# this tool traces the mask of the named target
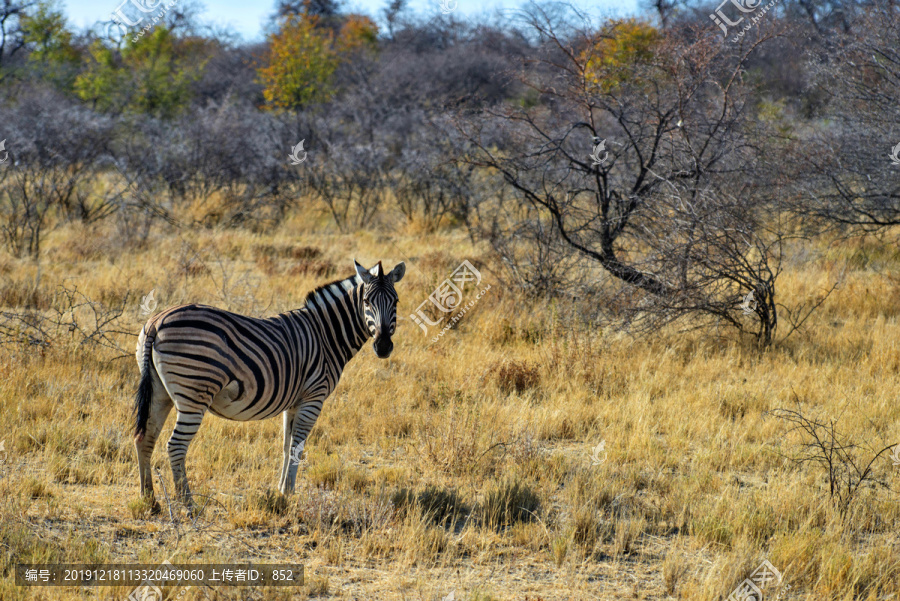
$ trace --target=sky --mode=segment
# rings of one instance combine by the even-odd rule
[[[263,26],[273,11],[276,0],[202,0],[206,9],[200,18],[206,22],[228,27],[248,41],[261,40]],[[79,29],[88,28],[100,21],[109,21],[111,13],[119,7],[123,0],[63,0],[59,3],[64,9],[71,25]],[[492,14],[502,11],[511,11],[524,5],[524,0],[447,0],[451,7],[455,2],[458,6],[453,12],[454,16],[469,19],[484,18],[485,13]],[[626,16],[637,12],[637,0],[572,0],[574,5],[596,16]],[[367,14],[376,18],[388,0],[343,0],[344,11]],[[432,16],[440,14],[440,0],[408,0],[409,12],[419,16]],[[151,6],[156,3],[151,1],[146,4]]]

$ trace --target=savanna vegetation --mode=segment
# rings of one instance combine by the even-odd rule
[[[764,589],[764,599],[872,601],[900,596],[900,405],[899,82],[900,9],[892,3],[794,0],[721,9],[740,26],[719,27],[709,16],[717,6],[659,1],[637,19],[603,20],[559,4],[531,4],[505,18],[421,17],[394,0],[377,16],[355,14],[329,0],[277,3],[264,43],[250,43],[205,25],[190,2],[119,14],[119,21],[77,32],[53,3],[7,0],[0,3],[0,503],[0,599],[125,599],[128,587],[50,588],[15,586],[18,563],[303,563],[307,582],[299,588],[166,587],[166,599],[716,600],[728,598],[765,559],[783,575]],[[281,420],[241,423],[207,417],[186,458],[197,509],[192,515],[176,501],[163,444],[153,458],[160,512],[140,497],[132,433],[136,337],[149,313],[194,301],[260,317],[299,307],[314,286],[351,275],[354,257],[366,265],[405,261],[394,355],[381,361],[366,349],[350,363],[310,437],[294,496],[275,492],[281,452]],[[435,340],[450,318],[420,307],[465,259],[480,272],[486,293]]]

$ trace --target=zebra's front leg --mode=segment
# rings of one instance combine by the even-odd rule
[[[319,415],[324,399],[308,401],[300,405],[292,419],[291,437],[289,441],[285,430],[285,447],[290,449],[287,468],[280,486],[280,492],[285,495],[293,493],[300,458],[308,436]]]
[[[177,408],[176,424],[167,445],[167,449],[173,474],[177,498],[188,507],[189,512],[193,511],[192,499],[186,473],[185,464],[186,452],[191,441],[198,429],[205,413],[205,407],[194,409],[189,411],[181,408]]]
[[[278,490],[283,493],[285,487],[285,483],[292,458],[293,424],[296,413],[296,409],[288,409],[283,414],[283,463],[281,469]],[[302,454],[302,449],[299,450]]]

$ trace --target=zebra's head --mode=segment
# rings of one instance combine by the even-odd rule
[[[393,350],[393,344],[391,339],[396,327],[396,321],[398,296],[393,285],[402,279],[405,273],[405,263],[399,262],[390,273],[385,274],[381,262],[371,269],[367,270],[354,260],[356,272],[363,282],[363,289],[362,294],[364,318],[370,335],[374,337],[373,349],[378,358],[388,358]]]

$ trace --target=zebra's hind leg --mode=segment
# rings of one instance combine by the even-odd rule
[[[189,410],[176,406],[177,412],[176,423],[167,445],[167,449],[173,474],[177,498],[188,507],[190,513],[193,506],[185,468],[185,459],[188,447],[199,427],[207,408],[203,406],[196,405]]]
[[[139,440],[135,438],[135,445],[138,459],[141,495],[149,499],[154,510],[160,509],[154,495],[152,475],[152,454],[159,436],[173,404],[170,398],[154,372],[153,391],[145,435]]]

